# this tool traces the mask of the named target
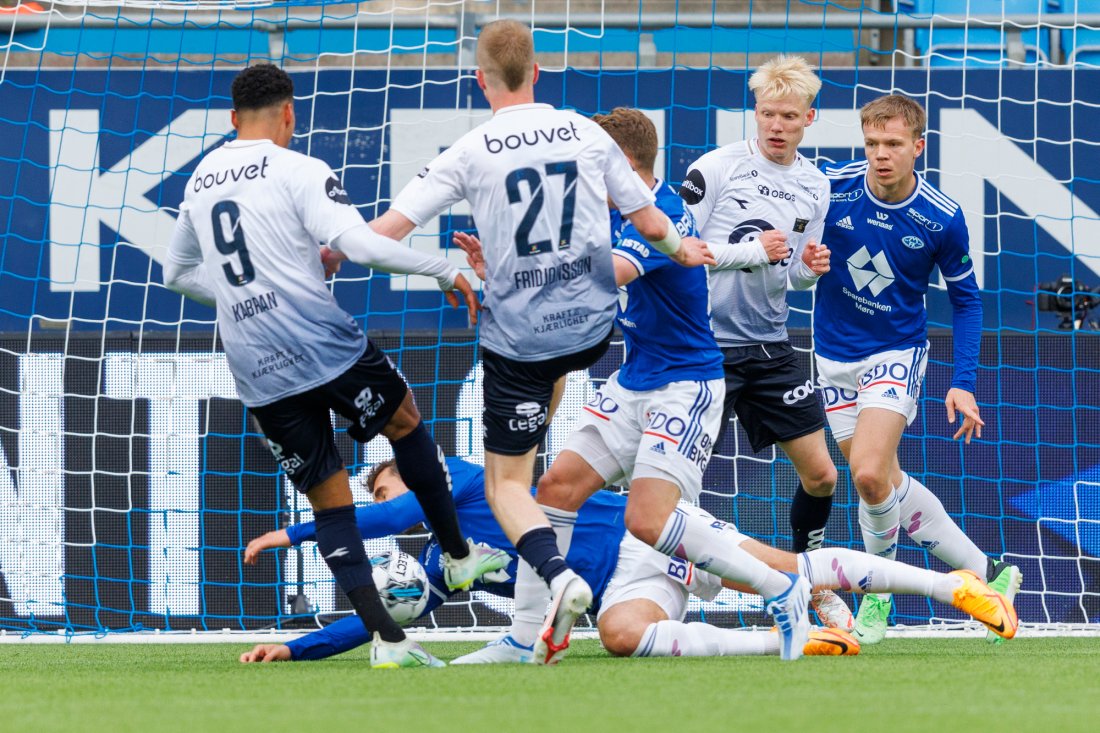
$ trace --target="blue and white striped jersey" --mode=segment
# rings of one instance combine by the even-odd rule
[[[618,377],[619,383],[630,390],[643,391],[657,389],[675,381],[703,381],[723,378],[722,356],[711,328],[707,269],[703,267],[685,268],[647,243],[628,220],[612,211],[612,239],[616,244],[614,255],[625,259],[637,269],[639,276],[625,287],[625,305],[620,298],[619,323],[625,339],[626,356]],[[653,187],[657,207],[671,219],[681,236],[696,236],[695,222],[685,203],[668,184],[658,180]]]
[[[884,351],[925,345],[927,338],[927,313],[924,300],[934,267],[938,266],[945,280],[954,312],[955,373],[952,385],[973,392],[981,337],[982,305],[969,250],[969,235],[960,206],[918,174],[914,192],[901,203],[886,203],[875,198],[866,183],[867,160],[824,165],[823,169],[832,187],[823,241],[832,250],[832,269],[818,281],[814,309],[814,345],[817,353],[834,361],[853,362]]]

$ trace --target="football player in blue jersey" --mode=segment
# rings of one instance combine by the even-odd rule
[[[628,479],[631,487],[625,522],[632,535],[668,556],[680,556],[729,581],[740,583],[763,595],[783,639],[782,658],[798,659],[808,630],[808,586],[804,579],[775,571],[746,552],[729,533],[694,514],[678,510],[679,500],[696,501],[702,489],[702,478],[721,421],[724,389],[722,358],[711,329],[706,271],[682,267],[647,243],[631,222],[615,217],[614,273],[616,282],[626,293],[617,318],[627,344],[625,361],[584,407],[577,425],[554,462],[538,483],[538,501],[557,522],[555,527],[561,551],[569,551],[571,527],[584,500],[604,486]],[[674,189],[653,174],[658,139],[652,122],[639,110],[620,108],[593,118],[622,149],[636,173],[654,195],[657,207],[673,222],[684,238],[696,234],[694,218]],[[555,663],[564,655],[574,618],[554,611],[535,645],[539,663]],[[517,581],[517,597],[539,589],[522,566]],[[466,249],[470,238],[460,234],[455,240]]]
[[[914,169],[925,148],[926,115],[919,103],[900,95],[886,95],[863,106],[861,113],[866,159],[823,166],[832,188],[824,238],[840,265],[818,282],[814,311],[815,354],[830,428],[851,468],[852,478],[860,497],[859,521],[867,552],[894,558],[899,528],[952,567],[974,572],[1011,600],[1023,580],[1017,567],[988,558],[954,523],[937,497],[900,467],[897,452],[903,431],[915,419],[928,356],[926,295],[934,267],[942,273],[953,310],[954,376],[944,401],[949,424],[963,417],[954,439],[979,437],[984,424],[974,395],[982,325],[982,303],[970,255],[968,231],[961,208]],[[865,644],[882,640],[891,606],[890,596],[866,596],[856,619],[855,632]]]
[[[663,555],[625,532],[626,496],[600,490],[579,510],[568,562],[593,587],[598,630],[604,647],[614,656],[719,656],[779,654],[780,638],[776,633],[718,628],[706,623],[683,623],[689,593],[708,600],[729,584],[679,558]],[[833,548],[797,556],[767,546],[738,534],[748,552],[785,571],[801,570],[818,587],[883,589],[927,595],[978,615],[995,625],[1003,622],[1007,602],[988,595],[988,589],[955,575],[944,575],[846,549]],[[483,577],[473,588],[504,597],[512,597],[517,555],[497,523],[484,496],[484,471],[480,466],[455,458],[447,459],[461,523],[475,540],[507,549],[513,560],[506,572]],[[375,502],[356,510],[358,525],[365,539],[395,535],[421,523],[425,516],[390,460],[376,465],[367,476],[367,487]],[[259,644],[239,657],[242,662],[313,660],[335,655],[366,643],[368,638],[352,616],[286,644]],[[451,664],[530,663],[532,650],[544,612],[544,606],[525,607],[519,598],[509,633],[478,650],[455,660]],[[307,522],[268,533],[251,541],[245,552],[244,563],[254,564],[263,550],[302,544],[315,539],[314,523]],[[439,544],[431,537],[419,555],[429,579],[431,597],[423,614],[428,614],[457,592],[443,585]],[[803,652],[816,655],[851,655],[859,652],[859,645],[843,631],[828,628],[812,631]],[[683,507],[713,523],[723,524],[695,507]],[[1004,626],[1015,629],[1010,617]]]
[[[367,630],[373,631],[372,667],[440,665],[406,637],[381,604],[357,529],[347,474],[332,437],[331,410],[352,421],[348,433],[364,443],[378,434],[385,435],[447,553],[448,585],[467,588],[481,574],[499,569],[508,558],[501,553],[466,543],[456,517],[442,455],[425,427],[403,376],[334,299],[323,277],[325,253],[335,252],[367,266],[388,271],[432,275],[456,306],[455,290],[463,294],[473,317],[477,310],[476,296],[457,268],[438,257],[419,254],[384,236],[365,222],[327,163],[288,149],[295,126],[292,79],[272,64],[258,64],[241,71],[232,82],[232,121],[238,136],[205,156],[189,180],[163,268],[165,286],[216,308],[219,332],[239,396],[259,425],[278,464],[316,511],[318,541],[324,559]]]

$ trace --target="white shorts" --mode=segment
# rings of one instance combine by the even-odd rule
[[[618,384],[616,371],[583,408],[576,427],[562,448],[579,454],[610,485],[624,479],[648,477],[670,478],[678,484],[683,500],[695,501],[701,492],[703,476],[720,426],[725,392],[724,379],[674,382],[655,390],[634,392]]]
[[[925,375],[928,351],[927,346],[882,352],[855,362],[838,362],[816,355],[818,381],[822,391],[825,409],[831,432],[837,441],[849,440],[854,433],[858,414],[863,408],[872,407],[893,411],[904,416],[908,424],[912,423],[918,412],[917,402]]]
[[[619,559],[614,572],[603,594],[597,620],[609,609],[618,604],[637,599],[651,600],[664,610],[670,620],[682,621],[686,612],[689,594],[708,601],[713,600],[722,589],[721,578],[695,568],[694,564],[680,558],[666,556],[637,539],[627,531],[620,545]],[[680,503],[680,509],[699,514],[710,521],[717,521],[710,515],[695,507]],[[739,544],[749,538],[727,524],[726,529],[736,533]]]

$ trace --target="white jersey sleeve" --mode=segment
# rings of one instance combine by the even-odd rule
[[[466,189],[465,180],[468,169],[464,146],[455,145],[442,152],[411,181],[407,184],[394,199],[390,208],[404,215],[414,224],[419,227],[452,205],[466,198]]]
[[[209,280],[208,274],[202,266],[203,258],[201,246],[190,217],[188,205],[184,202],[180,208],[172,238],[170,242],[164,269],[165,284],[172,289],[207,305],[213,306],[216,301],[216,292]]]
[[[829,204],[829,187],[826,180],[818,193],[819,198],[817,202],[816,210],[812,216],[803,236],[798,245],[793,255],[792,264],[788,274],[790,284],[793,289],[800,290],[807,290],[815,285],[820,276],[816,274],[806,265],[802,259],[807,243],[821,244],[825,225],[825,219]]]
[[[287,179],[291,194],[298,203],[297,209],[301,216],[303,226],[318,242],[331,243],[342,234],[355,227],[366,224],[363,217],[351,203],[347,193],[339,179],[326,163],[314,158],[304,157],[300,159],[297,174]]]
[[[722,161],[713,153],[709,153],[696,160],[690,167],[678,192],[695,218],[697,226],[700,231],[704,230],[712,212],[721,190]]]

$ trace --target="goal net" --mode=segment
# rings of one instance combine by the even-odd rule
[[[312,545],[264,553],[256,566],[243,565],[242,548],[256,535],[309,519],[308,503],[291,489],[239,402],[218,341],[213,311],[164,289],[161,266],[184,186],[199,157],[231,135],[229,85],[244,64],[272,60],[293,75],[298,126],[292,147],[330,163],[369,220],[433,157],[490,114],[473,77],[476,30],[499,15],[531,23],[541,68],[537,99],[592,115],[623,104],[646,110],[661,136],[657,173],[676,183],[700,154],[755,132],[746,77],[761,61],[778,52],[799,53],[821,68],[824,85],[803,151],[819,160],[845,160],[862,154],[858,106],[893,90],[913,96],[929,109],[928,149],[917,165],[965,211],[986,314],[977,395],[987,425],[980,440],[966,447],[952,440],[942,403],[951,375],[950,303],[940,281],[930,291],[931,357],[920,415],[901,441],[901,464],[939,495],[954,518],[985,552],[1020,565],[1025,579],[1017,604],[1022,620],[1034,625],[1095,625],[1100,618],[1100,341],[1090,308],[1100,302],[1100,125],[1100,3],[1090,0],[812,2],[379,0],[374,2],[1,2],[0,13],[0,623],[0,629],[17,632],[300,629],[349,608]],[[476,336],[427,279],[380,274],[349,266],[332,283],[334,294],[402,368],[437,441],[448,455],[482,461]],[[778,452],[753,453],[739,427],[728,432],[706,475],[703,507],[765,542],[789,549],[788,510],[797,477]],[[458,595],[422,624],[439,629],[490,629],[507,624],[511,601],[478,593]],[[573,374],[540,463],[553,459],[588,396],[622,358],[621,343],[587,374]],[[854,490],[842,459],[830,440],[841,473],[826,542],[861,549]],[[467,208],[457,207],[413,234],[410,246],[465,262],[449,245],[450,231],[475,228]],[[369,501],[361,481],[369,465],[390,456],[384,440],[357,445],[337,419],[338,442],[359,501]],[[761,600],[727,592],[711,603],[692,602],[691,616],[732,624],[761,621]],[[908,625],[961,621],[961,616],[921,598],[897,597],[893,621]],[[811,293],[792,293],[792,339],[809,365]],[[415,532],[367,542],[372,554],[398,547],[416,555],[425,535]],[[939,569],[944,566],[903,536],[898,559]]]

